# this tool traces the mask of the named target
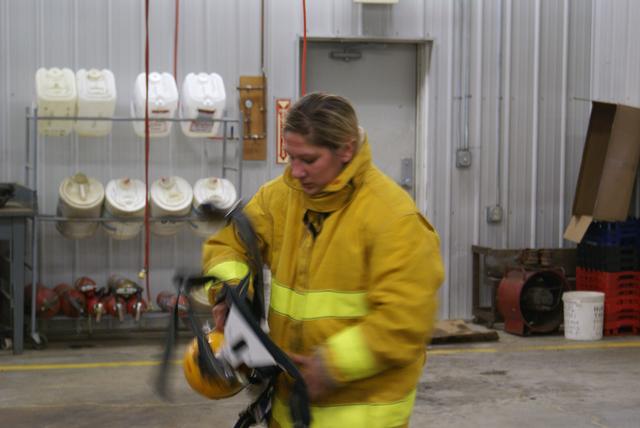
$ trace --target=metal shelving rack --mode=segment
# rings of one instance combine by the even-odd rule
[[[38,116],[37,108],[29,106],[26,110],[26,144],[25,183],[38,193],[38,148],[39,144],[38,121],[45,120],[72,121],[144,122],[145,118],[121,117],[92,117],[68,116],[64,117]],[[228,178],[228,174],[231,170],[237,174],[236,187],[239,196],[242,190],[242,180],[243,132],[244,128],[242,113],[238,119],[223,118],[219,119],[210,119],[198,118],[198,122],[220,122],[222,129],[222,178]],[[67,221],[106,222],[104,221],[140,222],[145,219],[133,218],[110,217],[86,218],[69,218],[56,215],[37,212],[31,224],[31,259],[32,284],[37,284],[40,274],[38,260],[38,229],[37,225],[41,222]],[[30,336],[36,348],[45,346],[44,339],[39,332],[36,317],[36,293],[32,292],[31,298],[30,329]],[[194,221],[199,219],[193,216],[186,217],[151,217],[150,221],[154,222],[167,220],[176,221]],[[193,120],[188,118],[151,118],[155,122],[189,122]],[[228,163],[228,146],[229,142],[235,142],[237,145],[232,165]],[[73,319],[78,323],[85,320],[90,333],[92,329],[92,321],[90,316],[83,318]],[[168,317],[163,313],[155,316],[150,314],[152,318],[159,317]],[[238,132],[233,136],[233,123]],[[205,146],[203,142],[203,159],[205,156]]]

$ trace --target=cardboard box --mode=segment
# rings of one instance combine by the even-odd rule
[[[579,243],[592,221],[623,221],[627,219],[640,155],[640,109],[623,105],[598,102],[593,102],[591,114],[574,200],[571,220],[564,234],[564,238]]]

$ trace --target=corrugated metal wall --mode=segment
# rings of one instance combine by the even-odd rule
[[[577,0],[554,1],[548,0],[403,0],[393,6],[356,4],[349,0],[307,1],[308,32],[310,36],[433,39],[430,61],[426,151],[427,203],[425,211],[440,232],[447,268],[447,281],[442,291],[442,317],[468,317],[471,313],[471,244],[495,247],[556,247],[563,245],[561,234],[568,220],[592,98],[640,105],[640,53],[637,49],[640,32],[633,24],[640,16],[640,5],[633,1]],[[0,181],[23,181],[25,153],[25,109],[34,99],[34,74],[38,67],[105,67],[115,72],[118,88],[118,115],[127,116],[135,76],[144,70],[144,2],[125,0],[0,1]],[[181,2],[178,74],[205,71],[221,73],[227,89],[229,117],[238,116],[236,84],[239,76],[261,74],[260,0],[192,0]],[[125,174],[142,177],[142,143],[131,134],[130,124],[118,124],[109,138],[41,138],[38,184],[42,209],[55,211],[57,183],[64,177],[82,168],[103,181]],[[243,195],[248,198],[262,182],[282,172],[274,161],[274,98],[297,98],[299,42],[302,31],[302,0],[266,0],[264,64],[268,80],[269,161],[245,163]],[[83,242],[63,240],[50,224],[42,226],[42,274],[47,286],[86,273],[104,281],[110,271],[133,275],[142,265],[142,240],[119,242],[108,240],[104,234]],[[192,181],[219,168],[219,147],[211,147],[203,157],[201,142],[185,139],[178,131],[172,137],[152,143],[152,179],[171,172]],[[173,238],[153,238],[152,276],[154,292],[167,288],[174,266],[198,266],[199,241],[186,230]],[[151,2],[151,70],[171,71],[173,63],[174,0],[159,0]],[[459,169],[455,166],[456,149],[469,147],[473,157],[471,168]],[[505,209],[502,223],[487,224],[485,208],[498,204]]]

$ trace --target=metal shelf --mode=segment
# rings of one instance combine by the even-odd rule
[[[235,185],[241,195],[242,183],[243,125],[243,119],[241,114],[238,119],[223,118],[219,119],[205,118],[197,118],[198,122],[216,122],[222,124],[222,136],[209,138],[203,137],[197,138],[203,142],[203,153],[205,153],[205,143],[213,142],[222,143],[222,178],[227,178],[228,172],[235,172],[237,177]],[[26,145],[25,181],[28,185],[33,182],[33,188],[37,190],[38,178],[38,152],[39,144],[38,121],[46,120],[65,121],[135,122],[144,122],[145,118],[125,117],[110,117],[68,116],[64,117],[50,116],[38,116],[37,108],[27,107],[26,112]],[[39,276],[37,224],[41,222],[144,222],[144,218],[102,216],[93,218],[75,218],[36,212],[33,218],[31,232],[31,250],[32,283],[38,283]],[[39,333],[38,323],[67,323],[72,322],[79,323],[86,322],[91,323],[91,319],[85,318],[76,319],[64,317],[55,317],[51,320],[41,320],[36,318],[36,308],[35,301],[36,293],[32,293],[31,312],[31,337],[36,345],[42,344]],[[206,221],[208,219],[192,215],[180,217],[151,217],[150,222],[197,222]],[[167,313],[145,313],[147,322],[157,322],[162,323],[169,318]],[[187,118],[148,118],[152,122],[189,122],[195,119]],[[237,144],[233,162],[229,164],[227,144]],[[139,328],[131,318],[132,326],[125,321],[121,323],[115,319],[116,324],[119,328]],[[233,123],[237,129],[234,136]],[[47,138],[55,139],[59,137],[52,136]],[[138,135],[136,139],[144,139]],[[21,326],[24,321],[20,319]],[[77,329],[80,324],[75,324]]]

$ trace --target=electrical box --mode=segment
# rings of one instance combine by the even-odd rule
[[[499,205],[493,205],[495,206],[491,206],[487,207],[487,222],[490,223],[498,223],[502,221],[503,217],[503,210],[501,206]]]
[[[470,167],[472,162],[472,158],[471,153],[469,149],[458,149],[456,152],[456,167],[459,168],[466,168]]]

